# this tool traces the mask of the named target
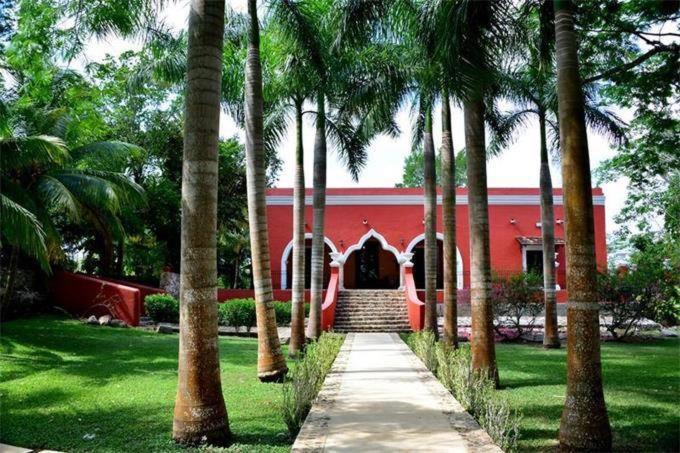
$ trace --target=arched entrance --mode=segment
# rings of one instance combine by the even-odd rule
[[[417,289],[425,289],[425,243],[424,240],[418,243],[411,251],[413,255],[412,261],[414,265],[413,270],[414,281]],[[443,289],[443,241],[438,239],[437,242],[437,261],[436,284],[436,289]]]
[[[292,288],[292,240],[285,249],[282,255],[282,262],[280,279],[281,285],[281,289],[288,289]],[[331,253],[336,252],[336,248],[328,238],[325,238],[324,251],[324,262],[323,267],[324,271],[323,282],[323,287],[326,288],[330,278],[330,271]],[[309,290],[311,283],[311,246],[312,242],[311,233],[307,233],[305,241],[305,288]],[[274,281],[278,280],[276,275],[272,275]]]
[[[424,246],[424,233],[412,239],[406,250],[406,253],[413,253],[412,257],[414,282],[417,289],[425,289],[425,283]],[[443,289],[443,233],[437,233],[437,289]],[[464,288],[463,273],[463,263],[460,251],[456,248],[457,264],[457,285],[458,289]]]
[[[364,242],[361,247],[353,251],[345,261],[343,270],[344,276],[344,289],[398,289],[400,280],[400,266],[395,255],[390,251],[383,249],[381,242],[373,236]]]

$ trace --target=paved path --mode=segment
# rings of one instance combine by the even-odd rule
[[[500,452],[489,437],[451,395],[424,366],[396,334],[380,333],[356,333],[348,335],[332,370],[293,447],[293,451],[447,451]]]

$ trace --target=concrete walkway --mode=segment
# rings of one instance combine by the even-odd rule
[[[356,333],[348,335],[329,375],[293,447],[293,451],[356,451],[501,452],[488,435],[424,366],[396,334],[382,333]]]

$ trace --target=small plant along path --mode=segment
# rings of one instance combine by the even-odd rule
[[[396,334],[382,333],[355,333],[349,334],[332,370],[293,447],[293,451],[435,451],[468,451],[501,452],[488,435],[424,366]]]

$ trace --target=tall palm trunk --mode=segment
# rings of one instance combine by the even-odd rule
[[[256,304],[256,320],[258,332],[258,376],[261,381],[278,381],[284,378],[287,371],[286,361],[282,353],[276,323],[270,265],[266,208],[266,169],[263,134],[263,104],[262,77],[259,48],[259,26],[257,16],[256,0],[248,0],[248,7],[250,18],[248,49],[246,65],[245,101],[246,157],[248,209],[254,288]]]
[[[316,132],[314,150],[313,183],[313,230],[311,264],[311,289],[309,322],[307,336],[312,339],[318,339],[321,333],[322,302],[324,266],[324,234],[326,191],[326,160],[327,156],[325,122],[325,97],[322,90],[318,90]]]
[[[442,176],[441,180],[442,194],[443,246],[443,291],[444,313],[444,340],[449,346],[458,347],[457,326],[457,265],[456,242],[456,205],[455,156],[452,139],[451,120],[451,111],[448,96],[445,91],[442,100],[442,149],[441,154]]]
[[[428,106],[425,119],[425,128],[423,140],[424,146],[424,209],[425,231],[425,287],[426,291],[424,329],[432,332],[438,337],[437,312],[437,295],[436,291],[437,275],[437,260],[436,216],[437,203],[435,155],[432,130],[432,108]]]
[[[542,225],[543,263],[544,293],[544,305],[545,313],[543,347],[548,348],[560,348],[560,343],[558,333],[556,304],[555,281],[555,248],[554,225],[553,194],[552,178],[548,159],[545,112],[541,109],[539,115],[540,138],[541,142],[540,157],[541,164],[540,168],[541,216]]]
[[[187,58],[182,197],[179,364],[178,383],[173,422],[173,438],[178,442],[191,444],[206,443],[217,445],[225,445],[231,436],[221,387],[218,342],[217,307],[217,258],[216,254],[218,155],[223,32],[224,28],[224,1],[192,0],[189,18],[189,36]]]
[[[557,0],[554,4],[555,10],[557,86],[564,195],[564,204],[566,228],[567,278],[568,301],[567,310],[567,388],[565,404],[561,420],[559,439],[563,448],[570,450],[586,450],[603,451],[611,449],[611,432],[603,392],[601,369],[599,319],[599,307],[596,291],[596,270],[592,194],[586,127],[584,117],[584,100],[579,72],[571,1]]]
[[[305,316],[304,306],[305,302],[305,194],[304,167],[302,100],[297,99],[295,103],[296,115],[296,138],[293,216],[293,249],[292,272],[292,299],[291,334],[289,346],[289,354],[296,357],[301,351],[305,342],[304,322]]]
[[[470,248],[470,282],[472,330],[471,349],[473,371],[481,373],[485,373],[498,384],[498,375],[496,363],[491,295],[491,280],[487,183],[484,117],[484,106],[482,100],[471,100],[464,103],[464,115],[467,161],[468,197]]]

